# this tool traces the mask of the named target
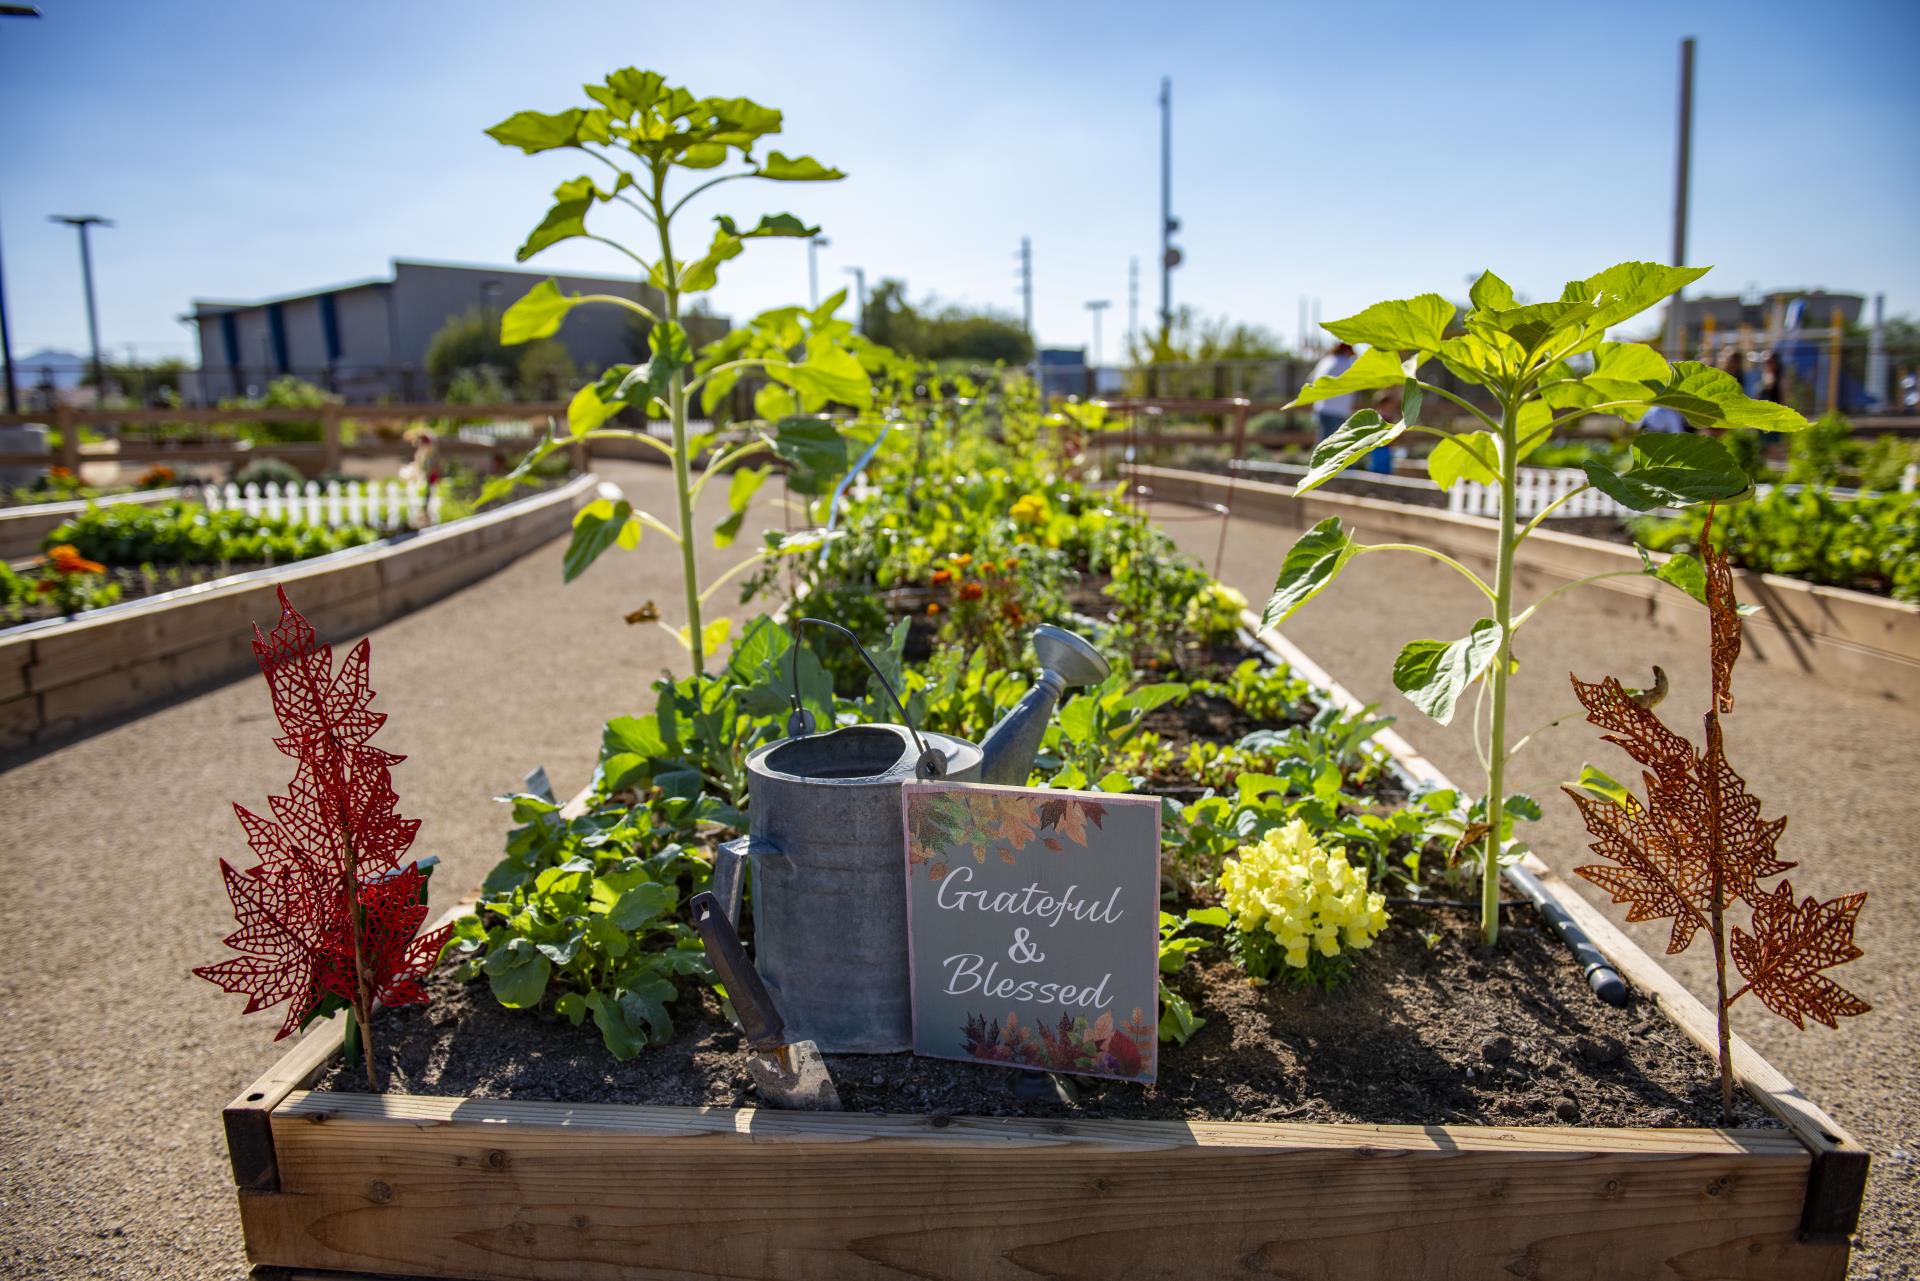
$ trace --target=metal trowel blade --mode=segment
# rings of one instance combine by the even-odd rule
[[[804,1040],[751,1053],[748,1058],[749,1073],[762,1100],[771,1106],[794,1109],[839,1111],[842,1104],[824,1059],[814,1040]]]

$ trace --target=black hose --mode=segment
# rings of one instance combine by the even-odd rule
[[[1561,907],[1535,875],[1517,863],[1505,868],[1505,875],[1537,909],[1575,954],[1595,995],[1606,1004],[1617,1007],[1626,1006],[1629,992],[1628,985],[1579,924]]]

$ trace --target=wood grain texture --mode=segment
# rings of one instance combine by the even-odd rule
[[[1619,1277],[1836,1278],[1844,1273],[1845,1243],[1807,1245],[1796,1238],[1809,1155],[1780,1133],[953,1119],[551,1104],[293,1093],[272,1117],[282,1190],[240,1197],[253,1263],[476,1279],[727,1277],[832,1278],[1189,1278],[1249,1274],[1309,1278]]]
[[[243,1191],[273,1191],[279,1187],[278,1159],[271,1130],[271,1115],[294,1091],[307,1089],[343,1049],[345,1022],[334,1016],[316,1024],[261,1076],[244,1089],[224,1108],[222,1114],[236,1186]],[[447,909],[427,928],[427,933],[474,911],[470,897]]]

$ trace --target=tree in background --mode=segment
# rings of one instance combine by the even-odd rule
[[[907,299],[905,282],[887,277],[872,290],[862,315],[861,331],[864,336],[895,351],[928,360],[964,360],[1021,364],[1033,359],[1034,342],[1015,318],[990,310],[974,311],[958,304],[941,304],[931,297],[918,309]]]
[[[149,362],[105,363],[103,372],[107,385],[103,403],[113,403],[116,399],[134,405],[166,406],[179,404],[182,376],[187,368],[187,362],[178,358],[168,358]],[[90,363],[82,375],[82,385],[92,385],[95,376]]]
[[[542,339],[510,348],[500,340],[500,313],[475,307],[448,319],[429,341],[425,361],[436,397],[456,403],[482,403],[488,400],[557,400],[569,397],[580,375],[564,345],[554,339]]]
[[[1263,326],[1234,322],[1224,317],[1204,317],[1189,305],[1177,309],[1172,328],[1140,335],[1131,343],[1130,354],[1134,364],[1168,364],[1285,357],[1290,354],[1279,337]]]

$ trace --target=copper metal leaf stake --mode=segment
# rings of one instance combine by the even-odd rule
[[[370,711],[369,644],[363,639],[335,672],[330,648],[280,592],[281,618],[271,634],[256,632],[253,644],[283,735],[274,745],[298,762],[287,795],[269,797],[273,821],[234,806],[258,864],[242,872],[220,862],[240,928],[225,940],[240,956],[193,971],[224,989],[248,995],[247,1013],[286,1002],[289,1006],[277,1039],[297,1031],[332,999],[349,1007],[358,1030],[370,1085],[376,1086],[368,1021],[375,1003],[393,1006],[426,1002],[423,978],[436,961],[452,927],[415,937],[426,914],[425,876],[417,862],[404,862],[420,823],[399,816],[389,768],[404,758],[367,745],[386,717]]]
[[[1723,1114],[1733,1121],[1728,1006],[1750,990],[1768,1007],[1801,1028],[1808,1017],[1834,1028],[1839,1017],[1864,1013],[1870,1008],[1821,972],[1862,955],[1851,937],[1864,892],[1821,903],[1811,897],[1796,906],[1790,882],[1768,892],[1761,884],[1795,866],[1776,857],[1787,819],[1763,820],[1760,804],[1725,758],[1721,717],[1733,711],[1731,680],[1743,638],[1728,556],[1711,546],[1711,508],[1700,541],[1710,619],[1712,699],[1705,717],[1705,746],[1700,750],[1665,726],[1647,704],[1610,677],[1595,685],[1571,680],[1588,720],[1643,767],[1646,802],[1630,796],[1620,805],[1567,788],[1595,841],[1589,848],[1609,861],[1575,869],[1629,908],[1628,921],[1673,920],[1667,951],[1682,952],[1704,928],[1714,944]],[[1732,929],[1731,958],[1747,985],[1728,995],[1726,908],[1737,899],[1751,907],[1752,932]]]

